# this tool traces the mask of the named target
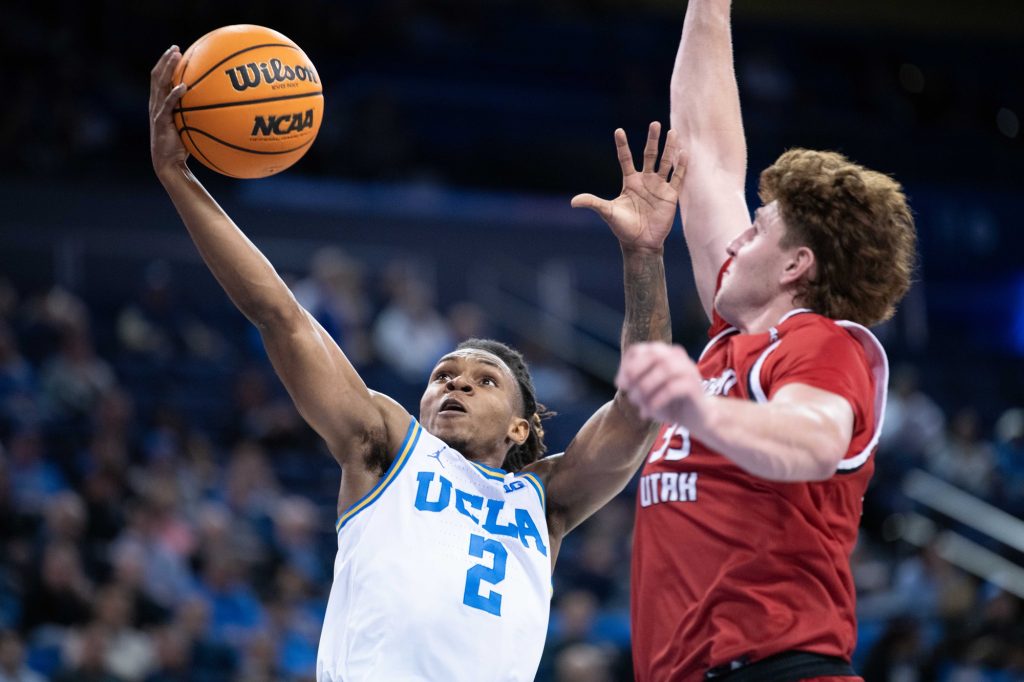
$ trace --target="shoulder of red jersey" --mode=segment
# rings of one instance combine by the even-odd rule
[[[766,351],[756,371],[751,372],[751,396],[758,400],[766,400],[784,385],[791,383],[805,384],[842,396],[852,405],[857,423],[866,428],[861,430],[864,441],[841,465],[841,470],[859,467],[877,444],[883,424],[889,373],[887,357],[879,341],[868,329],[856,323],[828,318],[809,311],[801,311],[780,322],[776,332],[777,339]]]

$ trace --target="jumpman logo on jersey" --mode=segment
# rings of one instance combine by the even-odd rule
[[[442,447],[436,451],[426,456],[429,458],[435,458],[441,466],[445,468],[444,462],[440,458],[440,454],[445,451],[448,447]]]

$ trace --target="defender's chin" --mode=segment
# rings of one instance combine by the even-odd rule
[[[457,438],[466,429],[466,420],[457,418],[467,416],[463,413],[451,413],[443,412],[434,416],[428,429],[429,432],[447,442],[453,438]]]

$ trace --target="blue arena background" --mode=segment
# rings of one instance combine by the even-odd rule
[[[245,22],[273,26],[299,43],[318,67],[325,87],[325,122],[308,157],[276,179],[231,182],[191,165],[352,357],[369,385],[415,409],[430,363],[465,335],[493,335],[526,351],[541,400],[559,413],[546,428],[552,451],[561,450],[591,411],[610,396],[622,303],[620,257],[614,239],[596,216],[568,209],[569,197],[585,190],[609,197],[619,190],[611,131],[623,126],[636,142],[651,119],[668,120],[668,84],[683,14],[683,2],[469,0],[277,3],[71,3],[57,0],[3,9],[0,27],[4,103],[0,118],[0,565],[0,680],[310,680],[331,573],[339,469],[293,410],[251,330],[206,271],[150,169],[145,117],[149,69],[168,44],[186,45],[215,26]],[[860,640],[854,663],[866,680],[1024,680],[1024,232],[1019,230],[1024,169],[1023,7],[1011,0],[971,4],[739,0],[734,10],[737,69],[750,149],[751,177],[791,145],[835,149],[903,181],[916,215],[921,253],[914,286],[896,318],[878,330],[894,365],[890,409],[853,565],[859,593]],[[629,680],[628,561],[635,490],[629,490],[567,538],[559,559],[549,638],[538,681]],[[665,249],[676,340],[697,352],[705,330],[679,228]]]

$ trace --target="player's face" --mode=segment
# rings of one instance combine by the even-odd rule
[[[731,241],[726,250],[733,260],[725,273],[715,301],[716,308],[725,319],[734,322],[750,312],[755,311],[772,302],[781,290],[780,276],[784,268],[789,250],[781,247],[780,242],[785,236],[786,230],[777,202],[774,201],[756,210],[753,225]]]
[[[426,429],[463,454],[473,458],[485,456],[489,453],[501,453],[502,458],[513,443],[522,442],[528,434],[528,422],[519,416],[521,411],[518,385],[511,371],[499,357],[485,351],[465,348],[446,355],[435,366],[420,405],[420,421]]]

